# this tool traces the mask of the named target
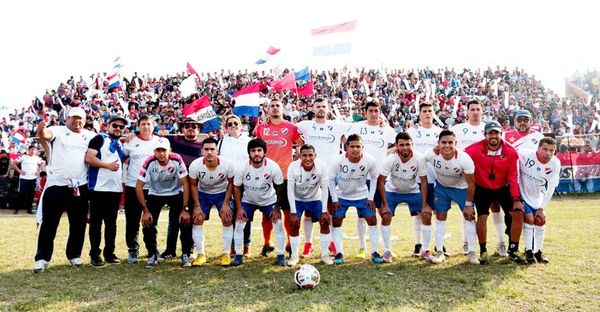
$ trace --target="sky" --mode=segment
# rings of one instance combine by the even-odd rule
[[[151,73],[158,76],[184,71],[186,62],[190,62],[198,72],[216,71],[222,68],[237,70],[268,70],[277,65],[298,69],[308,66],[313,69],[349,66],[376,68],[420,68],[424,67],[485,68],[496,65],[523,68],[561,95],[564,91],[564,79],[576,71],[598,68],[599,46],[597,16],[600,6],[592,1],[460,1],[384,1],[324,0],[286,1],[282,0],[250,1],[221,0],[217,1],[136,1],[74,1],[68,0],[24,1],[3,1],[0,6],[0,115],[13,108],[28,106],[36,95],[40,96],[48,89],[53,89],[70,77],[110,71],[113,58],[120,56],[124,75]],[[335,57],[312,57],[311,48],[315,43],[309,29],[344,22],[357,19],[356,29],[352,34],[353,47],[351,54]],[[271,44],[282,51],[261,67],[253,64]]]

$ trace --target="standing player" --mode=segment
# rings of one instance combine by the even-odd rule
[[[411,137],[413,141],[414,150],[424,155],[435,148],[438,143],[438,138],[439,134],[442,130],[441,128],[433,124],[433,108],[431,103],[427,102],[419,105],[419,126],[413,128],[409,128],[407,132]],[[427,163],[427,179],[428,183],[427,200],[429,207],[434,208],[434,190],[435,172],[431,164]],[[413,216],[413,226],[415,229],[420,229],[422,225],[431,227],[431,214],[424,213],[420,216]],[[413,256],[418,257],[422,255],[421,249],[422,247],[420,236],[416,241]],[[425,246],[427,251],[430,246]]]
[[[198,255],[192,262],[192,266],[199,266],[207,262],[204,250],[204,234],[203,225],[204,221],[209,220],[210,214],[210,210],[213,205],[216,207],[222,222],[223,228],[222,236],[223,242],[223,252],[219,259],[220,265],[227,266],[231,264],[231,259],[228,253],[233,237],[233,214],[229,204],[229,199],[232,195],[233,183],[233,179],[235,172],[233,164],[226,158],[217,157],[217,141],[213,138],[206,138],[203,143],[202,157],[193,161],[189,169],[189,173],[191,189],[191,194],[194,204],[192,219],[193,221],[192,236]]]
[[[369,234],[372,245],[372,261],[376,263],[384,263],[378,251],[379,235],[376,218],[374,198],[376,190],[376,185],[367,186],[366,181],[369,180],[376,181],[378,177],[378,170],[377,165],[373,157],[366,153],[363,153],[364,146],[360,136],[356,134],[352,134],[347,138],[346,145],[346,155],[340,155],[337,161],[332,164],[329,175],[329,180],[330,184],[329,189],[332,197],[333,217],[333,225],[332,236],[336,249],[337,253],[335,257],[334,264],[343,264],[344,260],[344,253],[342,243],[342,237],[343,235],[341,227],[347,211],[350,206],[357,208],[358,217],[364,218],[369,226]],[[336,187],[335,183],[336,179],[338,183]]]
[[[555,189],[558,185],[560,176],[560,162],[554,154],[556,150],[557,142],[553,138],[545,137],[540,140],[537,151],[528,151],[519,154],[519,183],[521,195],[523,199],[525,211],[524,226],[524,238],[526,261],[529,263],[549,263],[548,258],[543,255],[542,250],[545,234],[545,228],[546,218],[544,210],[552,197]]]
[[[288,266],[295,266],[299,260],[298,250],[299,246],[299,232],[300,224],[299,220],[302,216],[303,212],[310,212],[311,222],[320,222],[321,233],[320,237],[321,253],[321,258],[324,263],[329,265],[333,263],[328,254],[328,247],[331,240],[329,228],[330,218],[327,210],[328,190],[329,185],[327,167],[323,161],[316,159],[315,148],[311,145],[303,145],[300,149],[300,159],[292,163],[288,169],[288,190],[287,194],[290,205],[291,221],[292,226],[290,235],[291,249],[291,255],[288,261]]]
[[[265,156],[267,149],[267,145],[265,141],[259,138],[251,140],[248,144],[247,149],[249,160],[243,167],[239,168],[234,178],[234,197],[237,210],[236,215],[236,226],[234,232],[234,238],[236,255],[234,261],[230,264],[237,267],[243,263],[242,246],[243,246],[244,228],[247,222],[252,222],[255,210],[260,210],[265,218],[269,219],[274,225],[277,244],[277,265],[285,266],[284,250],[285,240],[285,234],[281,218],[281,208],[283,180],[283,175],[279,166],[273,161]],[[244,191],[242,196],[242,186]]]
[[[432,209],[427,203],[427,168],[425,159],[420,153],[412,151],[412,140],[409,134],[405,132],[401,132],[396,135],[395,152],[387,156],[382,166],[378,180],[378,187],[379,191],[385,190],[385,196],[382,195],[383,202],[381,230],[383,238],[384,248],[383,260],[391,264],[393,255],[390,248],[391,219],[395,214],[395,210],[398,204],[404,202],[408,204],[409,210],[411,217],[420,217],[421,212],[431,214]],[[423,237],[424,245],[429,246],[431,235],[431,226],[422,226],[418,229],[413,222],[413,229],[416,241],[420,243],[421,233],[423,229]],[[427,248],[427,253],[422,257],[430,261],[433,259]]]
[[[381,105],[377,100],[373,99],[366,103],[366,121],[353,124],[348,134],[359,134],[363,141],[364,147],[364,151],[375,159],[382,160],[386,158],[389,146],[394,144],[396,133],[387,123],[384,127],[380,127]],[[364,219],[359,217],[357,220],[357,228],[359,240],[359,250],[357,257],[364,260],[366,256],[366,240],[365,235],[367,224]],[[375,193],[374,201],[377,208],[382,208],[382,199],[379,191]],[[367,179],[367,185],[373,184],[377,187],[376,180]]]
[[[534,151],[538,149],[540,140],[544,138],[543,134],[532,129],[531,128],[532,114],[527,110],[519,110],[515,115],[515,128],[504,133],[504,141],[511,145],[520,152],[527,150]]]
[[[278,99],[274,99],[269,102],[268,114],[269,120],[263,124],[259,124],[256,128],[256,137],[264,140],[267,144],[266,157],[273,160],[279,166],[284,178],[282,189],[281,208],[284,214],[284,225],[288,235],[291,229],[291,225],[289,221],[290,213],[290,209],[286,193],[287,191],[287,170],[293,159],[293,144],[295,143],[299,146],[303,145],[303,141],[296,125],[283,119],[283,105]],[[269,251],[273,251],[269,244],[272,227],[272,223],[268,220],[263,218],[263,233],[265,240],[265,245],[261,254],[265,257]]]
[[[475,188],[474,178],[475,166],[470,156],[461,150],[456,150],[456,138],[453,132],[449,130],[444,130],[439,134],[438,145],[439,154],[437,156],[432,149],[425,155],[426,161],[432,165],[436,173],[435,200],[436,219],[435,236],[436,248],[437,252],[434,263],[439,263],[445,260],[445,256],[443,250],[443,243],[445,234],[447,215],[448,210],[451,208],[451,202],[454,201],[462,211],[465,222],[463,222],[463,230],[467,238],[469,262],[476,264],[480,263],[475,253],[476,241],[476,226],[473,205],[473,200]]]

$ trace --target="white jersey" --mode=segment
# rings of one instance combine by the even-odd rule
[[[141,168],[137,179],[149,186],[149,195],[166,196],[171,196],[183,192],[183,186],[180,180],[188,175],[186,166],[180,155],[175,153],[170,153],[168,160],[166,165],[161,165],[157,157],[152,154],[144,163]]]
[[[302,160],[293,161],[288,168],[288,197],[292,214],[296,212],[295,201],[307,202],[319,200],[323,201],[325,211],[326,211],[328,190],[329,185],[327,165],[319,159],[315,159],[313,168],[309,171],[306,171],[302,166]]]
[[[233,178],[235,174],[235,170],[233,164],[228,159],[219,157],[217,160],[217,166],[212,170],[208,169],[205,163],[204,157],[196,158],[190,165],[189,170],[189,177],[198,180],[198,191],[203,193],[214,194],[225,193],[227,190],[228,182],[228,178]]]
[[[444,159],[441,155],[435,155],[434,151],[429,151],[425,156],[426,161],[433,166],[437,177],[437,182],[446,187],[462,189],[467,189],[468,185],[465,179],[465,174],[474,174],[475,168],[474,163],[468,154],[461,150],[456,150],[455,155],[449,160]]]
[[[325,123],[318,123],[312,120],[310,121],[302,121],[297,124],[298,129],[306,144],[314,145],[317,156],[318,157],[327,163],[335,160],[341,153],[341,136],[347,133],[352,124],[340,121],[332,120],[326,120]]]
[[[31,156],[24,154],[16,161],[21,164],[21,169],[24,173],[20,175],[20,179],[29,180],[36,180],[38,176],[38,173],[40,166],[43,162],[41,158],[35,155]]]
[[[149,140],[143,140],[137,136],[129,142],[124,144],[123,149],[125,155],[129,157],[129,165],[128,163],[125,179],[125,185],[131,187],[135,187],[139,172],[146,159],[154,154],[154,150],[156,143],[159,138],[158,136],[154,136]],[[143,188],[148,189],[147,185]]]
[[[529,150],[519,154],[519,186],[521,195],[525,202],[534,209],[545,208],[549,202],[555,190],[559,183],[561,164],[557,157],[554,155],[548,163],[542,164],[538,159],[536,150],[533,151]]]
[[[442,130],[440,127],[434,125],[430,128],[419,127],[413,128],[409,128],[406,132],[410,134],[413,144],[413,149],[422,154],[422,155],[426,155],[428,152],[433,150],[437,146],[438,142],[439,135]],[[435,171],[430,163],[428,161],[428,175],[427,173],[428,183],[433,184],[436,178]]]
[[[367,198],[373,201],[376,189],[376,184],[374,181],[369,188],[366,184],[367,180],[377,181],[379,170],[373,157],[364,152],[361,158],[357,163],[350,162],[346,155],[340,155],[336,161],[330,165],[329,177],[330,185],[329,191],[334,202],[338,202],[338,197],[347,200],[357,200]],[[335,187],[336,180],[339,183]]]
[[[259,206],[266,206],[275,204],[277,200],[276,192],[272,184],[279,185],[283,184],[283,175],[279,165],[272,160],[267,158],[265,158],[261,167],[256,169],[253,165],[251,161],[247,161],[245,165],[239,168],[234,178],[234,186],[244,186],[242,201],[243,202]]]
[[[374,126],[369,125],[366,121],[353,124],[353,125],[348,134],[358,134],[361,136],[364,146],[364,151],[377,160],[377,164],[380,165],[380,162],[384,160],[387,155],[388,146],[395,143],[396,132],[388,125],[382,127],[378,125]]]
[[[73,187],[87,184],[87,175],[88,167],[84,160],[90,140],[97,134],[84,129],[77,133],[70,130],[65,126],[52,126],[46,129],[51,132],[53,137],[50,141],[50,154],[51,163],[48,164],[47,171],[48,174],[47,179],[46,188],[53,186],[69,186]]]
[[[119,193],[123,191],[122,180],[123,175],[122,168],[122,160],[119,154],[119,150],[123,153],[121,143],[118,138],[113,139],[106,134],[99,134],[92,139],[90,143],[89,148],[99,152],[95,156],[104,162],[111,163],[118,161],[120,166],[116,172],[105,168],[101,168],[90,166],[88,173],[88,186],[89,190],[107,192],[117,192]]]
[[[463,150],[470,145],[481,140],[485,139],[485,131],[484,133],[485,124],[481,123],[477,126],[470,125],[467,121],[466,123],[461,123],[453,126],[449,129],[456,135],[457,143],[457,149]]]
[[[219,155],[230,160],[232,164],[236,167],[241,166],[248,161],[248,154],[247,150],[248,142],[252,139],[243,133],[237,138],[232,137],[228,135],[223,136],[221,140],[218,145],[218,151]]]
[[[403,163],[398,154],[394,153],[387,156],[381,168],[380,174],[387,177],[385,188],[385,192],[392,192],[402,194],[420,193],[419,183],[421,182],[420,177],[427,175],[427,167],[425,159],[423,155],[415,151],[410,159],[405,163]]]

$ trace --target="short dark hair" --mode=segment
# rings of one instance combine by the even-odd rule
[[[419,112],[421,112],[423,108],[428,107],[433,107],[433,105],[429,102],[425,102],[420,104],[419,105]]]
[[[138,119],[137,124],[139,126],[141,122],[145,120],[149,120],[154,123],[154,122],[151,116],[147,114],[144,114],[140,115]]]
[[[204,139],[202,143],[205,144],[209,144],[211,143],[218,144],[218,140],[212,137],[207,137],[209,138]]]
[[[412,139],[409,133],[405,132],[400,132],[396,135],[395,140],[396,144],[399,140],[408,140],[412,141]]]
[[[554,138],[550,137],[545,137],[541,139],[538,146],[540,146],[545,143],[546,144],[553,145],[557,145],[557,142]]]
[[[266,154],[267,150],[267,145],[265,141],[263,139],[259,138],[254,138],[256,139],[253,139],[248,142],[247,149],[248,154],[249,154],[251,149],[258,148],[258,147],[262,148],[265,154]]]
[[[306,150],[313,150],[315,153],[316,151],[313,145],[308,144],[304,144],[300,149],[300,153]]]
[[[482,105],[482,104],[479,100],[475,99],[473,99],[467,102],[467,109],[469,109],[471,105]]]
[[[445,129],[441,131],[438,138],[438,142],[444,136],[451,136],[456,138],[456,136],[454,132],[448,129]]]
[[[374,107],[381,108],[381,104],[375,99],[371,99],[366,103],[365,108],[365,109],[369,110],[369,107]]]
[[[318,97],[318,98],[314,100],[313,105],[316,104],[325,102],[323,103],[327,103],[328,102],[326,98],[320,97]]]
[[[347,137],[346,144],[347,144],[351,141],[358,141],[362,142],[362,139],[360,135],[358,134],[352,134]]]

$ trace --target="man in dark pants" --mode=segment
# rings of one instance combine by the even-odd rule
[[[29,214],[33,214],[32,207],[35,191],[37,179],[39,176],[41,167],[43,163],[43,160],[35,154],[36,150],[36,146],[32,145],[27,148],[27,153],[16,160],[12,162],[12,167],[19,175],[19,203]],[[18,205],[14,207],[15,214],[17,214],[20,207]],[[18,165],[18,164],[20,164],[20,169]]]
[[[100,269],[106,265],[100,256],[101,229],[103,221],[105,226],[105,244],[103,252],[104,258],[109,264],[119,264],[121,260],[114,254],[116,231],[116,223],[121,195],[123,190],[122,181],[122,162],[125,157],[121,144],[119,140],[127,123],[124,118],[117,116],[112,116],[108,123],[108,134],[100,134],[91,139],[84,161],[90,166],[88,174],[88,184],[90,192],[90,224],[89,231],[91,266]]]
[[[10,181],[8,175],[9,175],[10,161],[7,151],[4,148],[0,150],[0,187],[2,202],[0,208],[5,208],[8,204],[10,192]]]
[[[47,267],[53,253],[54,241],[62,213],[66,209],[69,221],[69,236],[66,249],[66,254],[71,265],[77,267],[82,266],[81,253],[83,247],[88,209],[87,167],[83,161],[90,141],[96,133],[83,129],[86,116],[85,111],[79,107],[73,107],[68,112],[66,126],[54,126],[47,128],[44,120],[39,124],[37,130],[37,135],[40,141],[49,141],[52,146],[50,168],[42,200],[42,221],[39,233],[37,251],[35,258],[36,262],[33,269],[35,273],[43,272]]]

